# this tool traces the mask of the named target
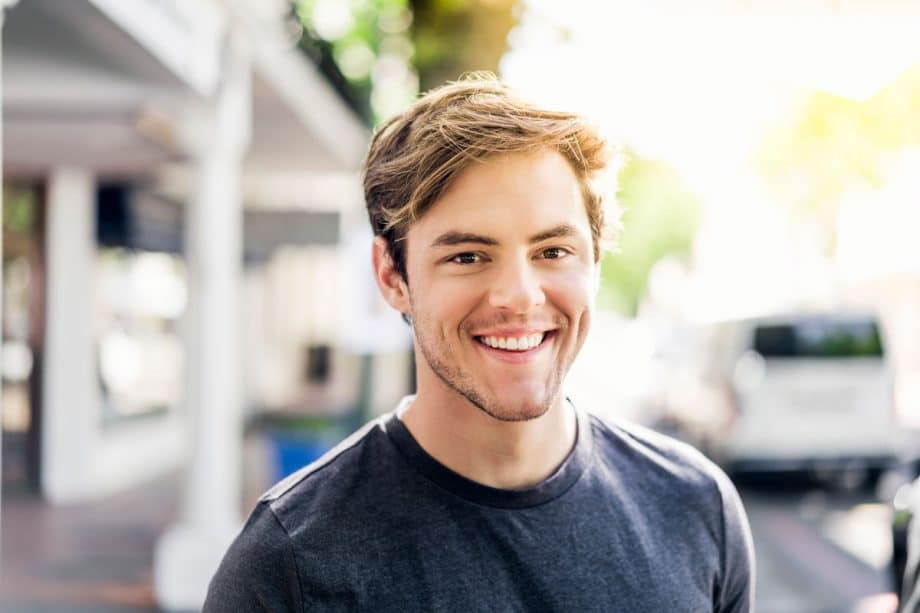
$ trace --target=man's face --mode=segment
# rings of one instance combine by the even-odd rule
[[[597,281],[590,226],[577,178],[566,160],[555,151],[530,154],[503,154],[472,165],[459,175],[446,193],[407,231],[408,308],[414,329],[419,371],[418,389],[461,396],[498,420],[517,421],[538,418],[557,400],[562,380],[583,343],[588,330]]]

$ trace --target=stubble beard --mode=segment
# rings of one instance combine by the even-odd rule
[[[413,315],[412,322],[416,346],[431,370],[447,387],[459,394],[484,413],[497,420],[505,422],[519,422],[532,420],[543,416],[557,400],[560,392],[562,378],[567,370],[567,365],[561,364],[550,372],[545,388],[546,392],[545,397],[534,405],[526,405],[510,410],[501,406],[501,398],[491,402],[478,390],[475,379],[450,362],[451,353],[446,343],[439,343],[428,338],[424,325],[420,325],[418,319]]]

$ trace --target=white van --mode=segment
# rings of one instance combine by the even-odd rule
[[[733,472],[772,470],[810,470],[821,472],[853,469],[877,473],[892,465],[898,455],[899,433],[893,397],[893,381],[877,319],[873,315],[845,313],[815,313],[717,323],[707,333],[710,361],[705,370],[706,386],[719,391],[709,397],[722,397],[726,405],[720,412],[726,419],[709,421],[719,427],[703,434],[704,445],[712,456]]]

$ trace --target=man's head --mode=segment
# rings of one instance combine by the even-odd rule
[[[364,165],[364,193],[373,234],[384,238],[396,269],[405,277],[405,237],[409,226],[424,214],[449,186],[457,175],[471,164],[500,153],[527,153],[546,149],[558,152],[570,163],[581,187],[586,211],[591,225],[595,260],[599,261],[604,248],[611,242],[619,220],[605,215],[605,200],[610,197],[604,178],[611,160],[611,153],[604,139],[578,115],[542,109],[515,95],[506,85],[487,75],[478,74],[430,91],[407,109],[380,126],[371,143]]]
[[[498,420],[517,421],[540,417],[559,397],[560,384],[587,335],[598,278],[598,266],[604,237],[603,194],[596,181],[608,162],[606,143],[576,115],[541,110],[517,98],[496,81],[472,80],[451,84],[426,95],[403,114],[384,125],[372,142],[366,165],[365,194],[375,234],[374,259],[378,283],[387,301],[412,320],[417,351],[419,393],[448,399],[461,397]]]

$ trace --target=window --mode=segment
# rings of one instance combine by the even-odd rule
[[[875,321],[870,319],[843,319],[816,318],[802,320],[794,323],[756,326],[754,334],[754,349],[765,357],[800,358],[882,357],[883,353],[882,343],[878,327]]]

